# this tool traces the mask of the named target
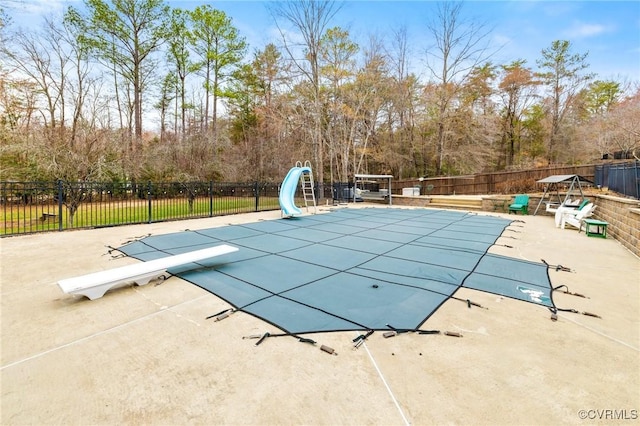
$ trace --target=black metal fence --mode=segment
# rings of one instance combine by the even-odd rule
[[[55,182],[0,182],[0,214],[3,220],[0,231],[0,236],[6,236],[51,231],[59,231],[199,218],[279,209],[279,183],[170,182],[160,183],[69,182],[59,181]],[[328,185],[315,185],[316,198],[336,198],[336,189]],[[303,197],[298,187],[296,202],[303,203]]]
[[[605,187],[613,191],[629,196],[640,199],[640,161],[637,160],[629,162],[604,164],[595,166],[595,183],[601,187]]]
[[[205,217],[278,208],[278,187],[274,185],[253,183],[248,184],[203,182],[181,183],[157,183],[69,182],[60,181],[56,182],[0,182],[0,199],[3,222],[0,234],[11,235],[46,231],[100,227]]]
[[[170,182],[160,183],[69,182],[59,181],[55,182],[0,182],[0,215],[3,221],[0,230],[0,236],[5,236],[40,232],[125,225],[218,216],[279,209],[279,183]],[[640,161],[595,165],[595,184],[640,200]],[[315,184],[316,200],[331,199],[335,202],[353,202],[353,182],[329,185]],[[302,202],[303,198],[298,188],[295,201]]]

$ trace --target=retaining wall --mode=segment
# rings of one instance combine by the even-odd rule
[[[589,198],[595,198],[596,207],[593,218],[608,222],[607,232],[609,237],[614,238],[635,255],[640,257],[640,201],[632,199],[607,195],[587,194]],[[482,196],[482,210],[490,212],[507,212],[509,203],[513,201],[513,196],[504,195]],[[438,208],[436,204],[430,204],[430,197],[421,196],[411,197],[393,195],[393,205],[402,205]],[[530,195],[529,206],[529,214],[533,215],[542,195],[536,195]],[[545,204],[542,203],[536,215],[554,215],[545,211]]]
[[[637,200],[605,195],[597,195],[595,203],[597,207],[594,213],[594,218],[608,222],[609,224],[607,228],[608,235],[614,238],[638,257],[640,257],[640,201]]]

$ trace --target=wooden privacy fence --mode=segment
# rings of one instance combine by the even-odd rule
[[[595,172],[595,165],[548,167],[521,171],[499,172],[486,173],[466,176],[439,177],[419,179],[413,179],[397,180],[392,182],[392,190],[394,194],[402,194],[402,188],[413,187],[421,187],[421,195],[453,195],[458,194],[473,195],[496,194],[511,194],[525,192],[535,192],[544,190],[536,181],[551,175],[567,175],[576,174],[593,181]]]

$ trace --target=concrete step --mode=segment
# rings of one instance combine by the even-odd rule
[[[431,196],[428,207],[439,208],[445,208],[465,210],[482,210],[482,199],[474,197],[452,196]]]

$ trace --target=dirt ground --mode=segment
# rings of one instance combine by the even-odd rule
[[[434,335],[403,334],[386,339],[377,331],[358,350],[352,347],[356,332],[309,335],[318,342],[315,347],[290,337],[268,338],[260,346],[242,336],[279,331],[272,326],[241,311],[218,323],[204,318],[230,307],[227,303],[201,289],[175,277],[141,287],[128,285],[110,291],[101,299],[92,300],[63,294],[55,282],[70,277],[137,262],[130,258],[113,259],[107,249],[141,236],[279,218],[279,211],[187,221],[13,237],[0,240],[1,268],[1,425],[52,424],[253,424],[347,425],[454,424],[575,424],[640,423],[640,260],[612,239],[591,238],[574,230],[557,230],[551,217],[521,216],[503,243],[513,247],[493,247],[491,251],[533,261],[543,260],[572,268],[575,272],[549,271],[553,285],[564,284],[587,299],[555,292],[556,305],[597,314],[602,318],[562,312],[554,322],[547,308],[471,290],[460,290],[455,296],[471,299],[489,309],[471,308],[459,301],[448,300],[422,327],[462,333],[462,338]],[[319,350],[320,344],[335,348],[336,356]]]

